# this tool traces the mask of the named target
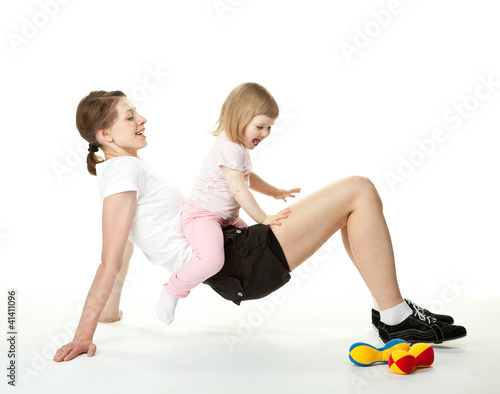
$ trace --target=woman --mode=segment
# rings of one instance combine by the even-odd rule
[[[464,327],[448,324],[454,320],[449,316],[436,315],[402,299],[397,281],[392,244],[383,213],[381,200],[374,186],[368,179],[355,176],[336,181],[292,205],[290,214],[281,215],[281,225],[255,225],[245,229],[228,228],[224,229],[225,249],[225,264],[221,271],[205,281],[224,297],[237,303],[242,300],[263,297],[288,282],[289,273],[315,253],[336,231],[340,230],[346,251],[365,281],[374,299],[373,321],[384,343],[397,337],[412,342],[439,343],[467,335]],[[98,322],[113,322],[121,319],[122,313],[119,309],[120,296],[133,250],[134,244],[141,248],[150,261],[164,266],[173,272],[190,259],[193,253],[181,230],[180,214],[183,200],[179,191],[167,184],[138,157],[138,151],[146,146],[145,120],[121,91],[107,92],[92,92],[81,101],[77,110],[77,127],[82,137],[89,142],[88,169],[91,174],[97,175],[103,200],[103,245],[101,262],[91,287],[73,341],[58,349],[54,356],[54,361],[68,361],[83,353],[93,357],[97,349],[92,340]],[[99,148],[104,153],[105,161],[95,155]]]

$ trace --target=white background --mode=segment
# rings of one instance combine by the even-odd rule
[[[2,145],[0,210],[0,288],[17,288],[25,299],[40,302],[41,311],[49,304],[56,331],[58,310],[81,306],[100,261],[101,237],[100,220],[101,206],[95,178],[86,173],[86,147],[75,128],[75,110],[80,99],[93,90],[122,90],[134,100],[139,112],[147,118],[148,147],[139,154],[187,195],[213,139],[207,132],[216,122],[222,103],[231,89],[242,82],[255,81],[267,87],[279,103],[282,115],[271,138],[253,153],[254,171],[280,188],[302,187],[303,196],[336,179],[354,174],[369,177],[379,189],[394,245],[401,287],[405,296],[443,306],[463,297],[499,297],[498,277],[500,258],[498,250],[500,211],[498,207],[500,68],[498,9],[497,1],[360,1],[168,1],[70,1],[28,0],[10,3],[0,15]],[[285,305],[339,305],[362,301],[370,308],[370,296],[339,244],[339,237],[334,237],[333,246],[288,295]],[[138,249],[134,256],[123,300],[123,307],[142,305],[153,310],[160,285],[168,279],[169,273],[148,263]],[[194,291],[185,305],[210,305],[235,308],[203,286]],[[443,130],[440,142],[420,153],[417,141],[429,139],[437,128]],[[260,206],[271,213],[285,205],[259,196]],[[401,176],[395,185],[387,181],[387,172]],[[490,91],[479,85],[490,79]]]
[[[75,129],[74,118],[78,101],[91,90],[123,90],[135,100],[139,112],[147,117],[148,146],[140,155],[187,194],[213,139],[207,132],[215,123],[223,100],[235,85],[249,80],[264,84],[277,99],[283,115],[277,122],[273,138],[257,149],[253,157],[255,171],[270,182],[281,187],[302,187],[304,195],[335,179],[354,174],[367,176],[375,183],[383,199],[395,249],[402,288],[420,296],[440,297],[446,282],[459,283],[461,295],[500,295],[497,284],[499,200],[497,155],[500,91],[500,59],[495,1],[451,2],[402,1],[394,8],[387,2],[337,2],[255,1],[251,2],[169,1],[70,2],[51,6],[51,17],[38,2],[12,3],[3,16],[2,76],[3,140],[0,237],[1,278],[3,286],[20,288],[28,294],[55,290],[71,298],[77,288],[88,288],[100,256],[100,203],[95,180],[85,169],[85,146]],[[304,297],[326,301],[321,288],[329,285],[333,275],[343,277],[338,283],[350,297],[357,297],[362,283],[344,279],[343,275],[355,274],[341,251],[312,279],[322,286],[304,293]],[[418,153],[417,140],[430,139],[435,128],[442,129],[445,135],[430,154]],[[471,99],[482,78],[496,83],[487,99]],[[445,120],[444,115],[458,105],[463,106],[460,122]],[[269,212],[282,208],[281,203],[260,197],[260,204]],[[358,51],[347,56],[341,47],[358,43]],[[385,173],[405,174],[391,186]],[[402,167],[402,160],[415,163],[413,173]],[[138,251],[141,272],[150,269]],[[480,87],[481,98],[489,91]],[[217,10],[214,4],[227,4]]]

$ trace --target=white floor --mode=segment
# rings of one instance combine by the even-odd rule
[[[396,375],[385,365],[361,368],[354,365],[348,360],[348,349],[352,343],[360,341],[381,345],[369,321],[369,311],[363,306],[306,308],[276,307],[263,303],[248,303],[238,308],[229,303],[212,308],[191,306],[187,301],[177,311],[176,321],[169,327],[156,319],[153,308],[136,308],[126,311],[122,322],[99,325],[95,338],[99,350],[94,357],[80,356],[68,363],[55,363],[51,359],[56,346],[68,339],[73,333],[78,314],[62,306],[48,311],[47,304],[27,299],[19,306],[21,313],[19,324],[17,393],[183,393],[397,393],[500,393],[498,358],[500,353],[499,324],[500,299],[461,298],[447,308],[449,312],[468,329],[468,337],[442,345],[435,345],[435,363],[431,368],[418,370],[407,376]],[[6,392],[6,377],[3,373],[2,393]]]

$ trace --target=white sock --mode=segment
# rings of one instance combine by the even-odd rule
[[[377,302],[374,297],[372,297],[373,303],[373,309],[377,311],[380,311],[379,307],[377,303]]]
[[[162,289],[157,307],[157,315],[159,319],[168,325],[172,323],[174,319],[174,314],[178,299],[172,295],[166,290],[165,286],[162,286]]]
[[[388,309],[380,311],[380,321],[386,324],[391,325],[396,325],[400,323],[405,320],[408,316],[412,315],[412,310],[404,300],[402,303]]]

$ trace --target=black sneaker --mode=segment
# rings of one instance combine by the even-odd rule
[[[430,318],[431,322],[419,318],[411,315],[402,322],[396,325],[388,325],[382,322],[379,322],[378,332],[381,340],[385,343],[393,339],[402,339],[411,344],[423,342],[437,344],[447,341],[465,337],[467,333],[465,327],[444,323],[433,318]]]
[[[453,317],[446,315],[435,314],[419,306],[419,305],[408,299],[403,299],[409,306],[413,312],[413,316],[420,318],[422,320],[426,320],[429,322],[433,319],[428,319],[429,317],[437,320],[444,323],[451,324],[455,323]],[[378,325],[380,320],[380,312],[372,309],[372,324],[375,329],[378,329]]]

